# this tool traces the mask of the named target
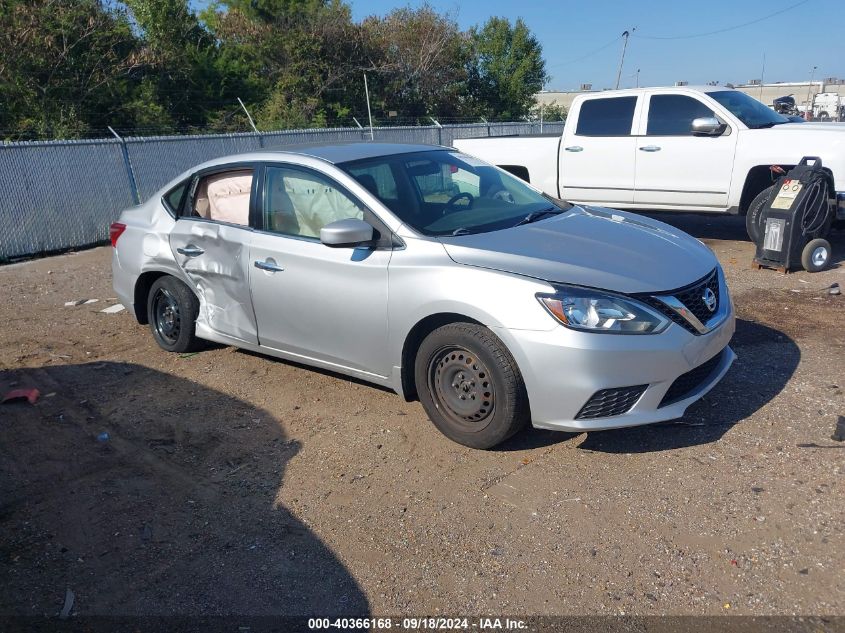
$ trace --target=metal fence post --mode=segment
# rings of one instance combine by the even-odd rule
[[[122,153],[124,164],[127,174],[133,202],[136,205],[140,204],[137,184],[129,156],[127,145],[125,141],[111,126],[107,126],[109,130],[121,144]]]

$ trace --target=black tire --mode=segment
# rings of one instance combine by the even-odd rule
[[[818,272],[823,270],[830,264],[832,251],[830,243],[826,240],[821,238],[816,238],[807,243],[802,251],[801,259],[802,267],[809,272]]]
[[[769,198],[775,186],[772,185],[759,193],[753,200],[749,206],[746,216],[746,227],[747,233],[752,242],[756,244],[763,238],[764,230],[762,219],[763,217],[762,210]]]
[[[523,380],[515,361],[504,345],[487,327],[468,323],[453,323],[441,327],[429,334],[423,341],[416,355],[415,378],[418,396],[427,414],[437,428],[446,436],[456,442],[472,448],[487,449],[499,444],[519,431],[530,419],[529,403]]]
[[[154,338],[160,347],[166,351],[181,353],[200,350],[203,345],[201,340],[195,336],[195,324],[199,309],[199,302],[189,287],[172,276],[162,276],[153,283],[147,298],[147,312],[150,328]]]

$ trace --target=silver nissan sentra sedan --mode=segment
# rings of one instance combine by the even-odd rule
[[[735,357],[728,344],[734,330],[734,311],[722,269],[711,251],[696,239],[661,222],[620,211],[572,205],[548,197],[513,175],[449,148],[421,145],[356,143],[244,154],[209,161],[179,176],[142,205],[123,212],[111,229],[114,288],[120,299],[164,350],[178,353],[201,348],[202,338],[330,370],[391,388],[408,400],[418,398],[438,429],[454,441],[475,448],[494,447],[528,423],[539,428],[581,432],[633,426],[677,418],[724,376]]]

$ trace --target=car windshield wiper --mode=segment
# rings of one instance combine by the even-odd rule
[[[531,212],[513,226],[518,226],[534,222],[548,215],[555,215],[563,213],[564,210],[553,208],[549,208],[543,210]]]
[[[468,235],[472,233],[469,229],[462,227],[461,227],[456,229],[450,234],[453,236]]]

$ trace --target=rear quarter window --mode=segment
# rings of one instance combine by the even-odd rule
[[[174,217],[177,216],[181,208],[182,203],[190,181],[186,181],[181,183],[166,193],[162,198],[167,208]]]
[[[630,136],[637,96],[629,97],[601,98],[584,100],[580,108],[576,134],[582,136]]]

